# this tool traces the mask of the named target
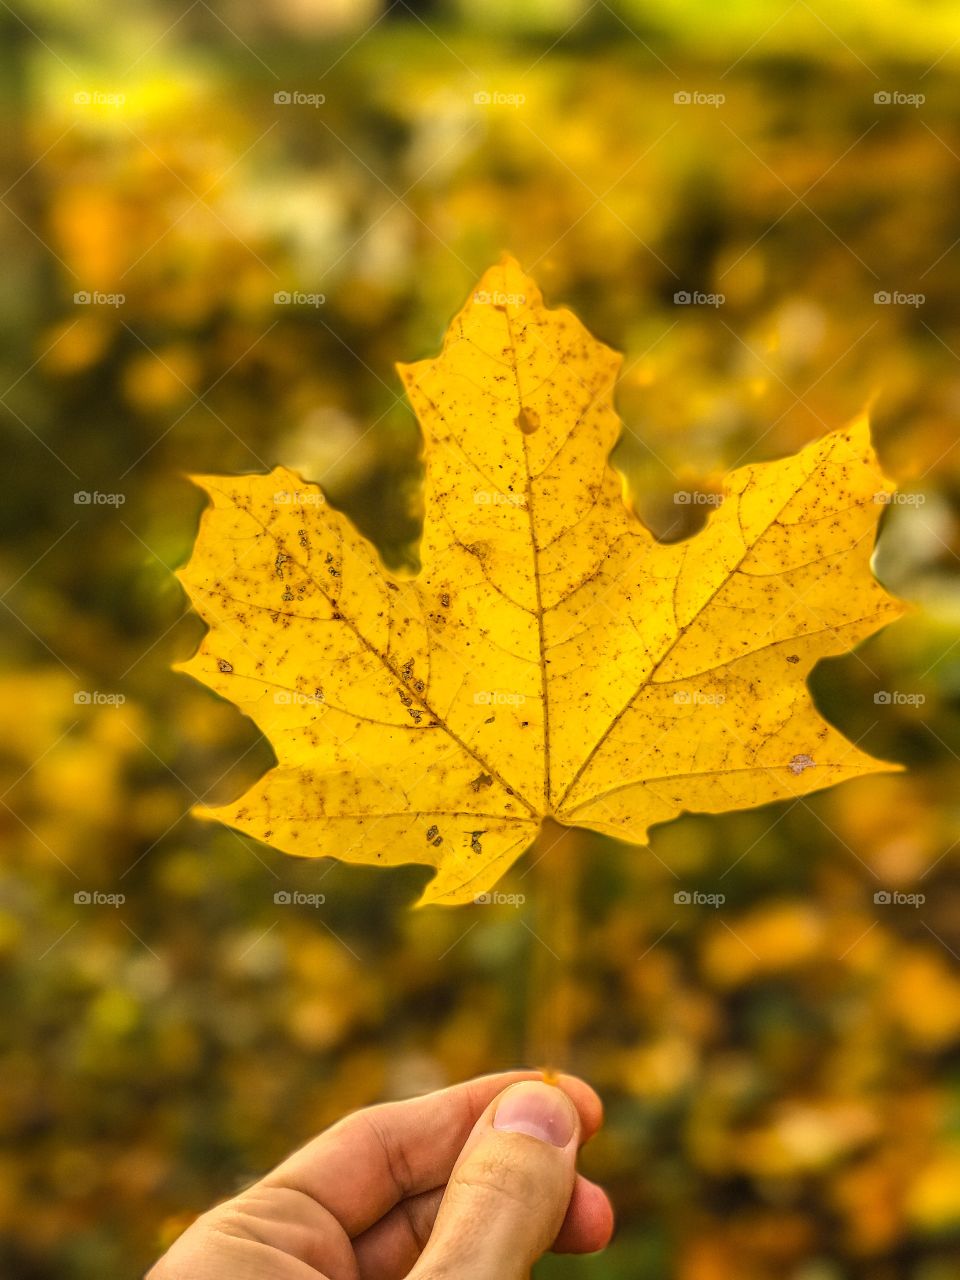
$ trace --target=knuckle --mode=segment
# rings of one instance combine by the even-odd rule
[[[416,1180],[403,1143],[399,1140],[387,1121],[385,1109],[370,1108],[362,1114],[369,1129],[374,1135],[383,1153],[388,1173],[402,1197],[409,1196],[415,1187]]]
[[[144,1280],[185,1280],[189,1277],[200,1273],[204,1265],[208,1265],[211,1256],[216,1256],[216,1245],[219,1237],[229,1235],[242,1239],[241,1215],[234,1210],[232,1202],[227,1202],[208,1211],[196,1219],[175,1241],[147,1274]]]
[[[251,1210],[251,1205],[238,1197],[226,1202],[205,1216],[206,1220],[203,1224],[206,1237],[214,1236],[229,1237],[242,1240],[256,1238],[255,1215]]]
[[[505,1201],[512,1205],[528,1209],[538,1207],[551,1198],[550,1192],[554,1190],[555,1178],[550,1176],[545,1161],[534,1158],[531,1151],[511,1141],[504,1141],[488,1145],[464,1165],[457,1179],[464,1189],[496,1201]]]

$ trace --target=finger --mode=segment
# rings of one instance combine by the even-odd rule
[[[551,1246],[564,1221],[574,1188],[576,1155],[582,1133],[579,1112],[563,1090],[536,1080],[514,1084],[493,1101],[477,1122],[450,1177],[432,1234],[409,1279],[454,1275],[460,1280],[526,1280],[534,1262]]]
[[[519,1071],[484,1077],[423,1097],[369,1108],[346,1118],[296,1152],[263,1179],[264,1185],[289,1187],[307,1194],[332,1213],[350,1236],[357,1236],[379,1220],[403,1199],[444,1185],[475,1123],[496,1096],[512,1083],[543,1079],[540,1072]],[[602,1105],[594,1090],[574,1076],[559,1076],[559,1088],[574,1102],[585,1137],[593,1134],[602,1122]]]
[[[445,1188],[440,1187],[400,1201],[378,1222],[353,1240],[353,1247],[361,1280],[392,1280],[396,1277],[406,1277],[416,1263],[428,1240],[436,1219]]]
[[[612,1237],[615,1223],[613,1210],[609,1199],[603,1188],[578,1174],[564,1221],[552,1246],[553,1253],[586,1254],[600,1251],[608,1245]]]
[[[361,1280],[384,1280],[407,1275],[419,1258],[434,1227],[444,1188],[437,1188],[400,1202],[383,1218],[353,1241]],[[552,1248],[554,1252],[583,1254],[597,1251],[608,1244],[613,1228],[613,1214],[609,1201],[601,1188],[578,1175],[568,1211]]]

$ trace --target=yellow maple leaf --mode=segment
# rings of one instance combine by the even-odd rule
[[[508,257],[489,271],[451,325],[438,358],[398,367],[425,436],[425,510],[420,571],[415,577],[392,574],[346,518],[328,506],[320,489],[281,467],[266,475],[194,478],[210,495],[192,558],[179,576],[210,630],[185,669],[249,714],[273,745],[278,764],[235,804],[200,811],[290,853],[378,865],[420,862],[437,869],[420,902],[462,903],[489,889],[535,838],[544,817],[643,844],[649,828],[686,810],[717,812],[789,798],[889,766],[865,755],[819,716],[805,681],[819,657],[844,652],[902,611],[871,576],[870,561],[882,496],[892,489],[878,468],[865,417],[781,461],[743,467],[728,475],[721,504],[696,537],[661,545],[628,511],[609,454],[621,429],[611,401],[621,356],[592,338],[569,309],[547,310],[535,283]]]

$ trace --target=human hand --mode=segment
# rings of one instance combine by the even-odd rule
[[[308,1143],[253,1186],[198,1218],[148,1274],[146,1280],[469,1280],[525,1280],[534,1262],[548,1249],[572,1253],[594,1252],[608,1244],[613,1228],[612,1210],[604,1191],[575,1172],[577,1149],[595,1133],[603,1119],[601,1102],[592,1089],[574,1076],[560,1076],[556,1086],[544,1083],[540,1073],[514,1072],[484,1077],[416,1099],[378,1106],[354,1113]]]

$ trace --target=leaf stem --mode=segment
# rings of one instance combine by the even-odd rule
[[[532,852],[534,861],[530,868],[533,890],[527,925],[530,935],[529,992],[527,1018],[527,1054],[530,1064],[544,1070],[548,1077],[570,1068],[572,1025],[573,970],[578,932],[577,859],[581,851],[580,831],[546,819],[542,825]]]

